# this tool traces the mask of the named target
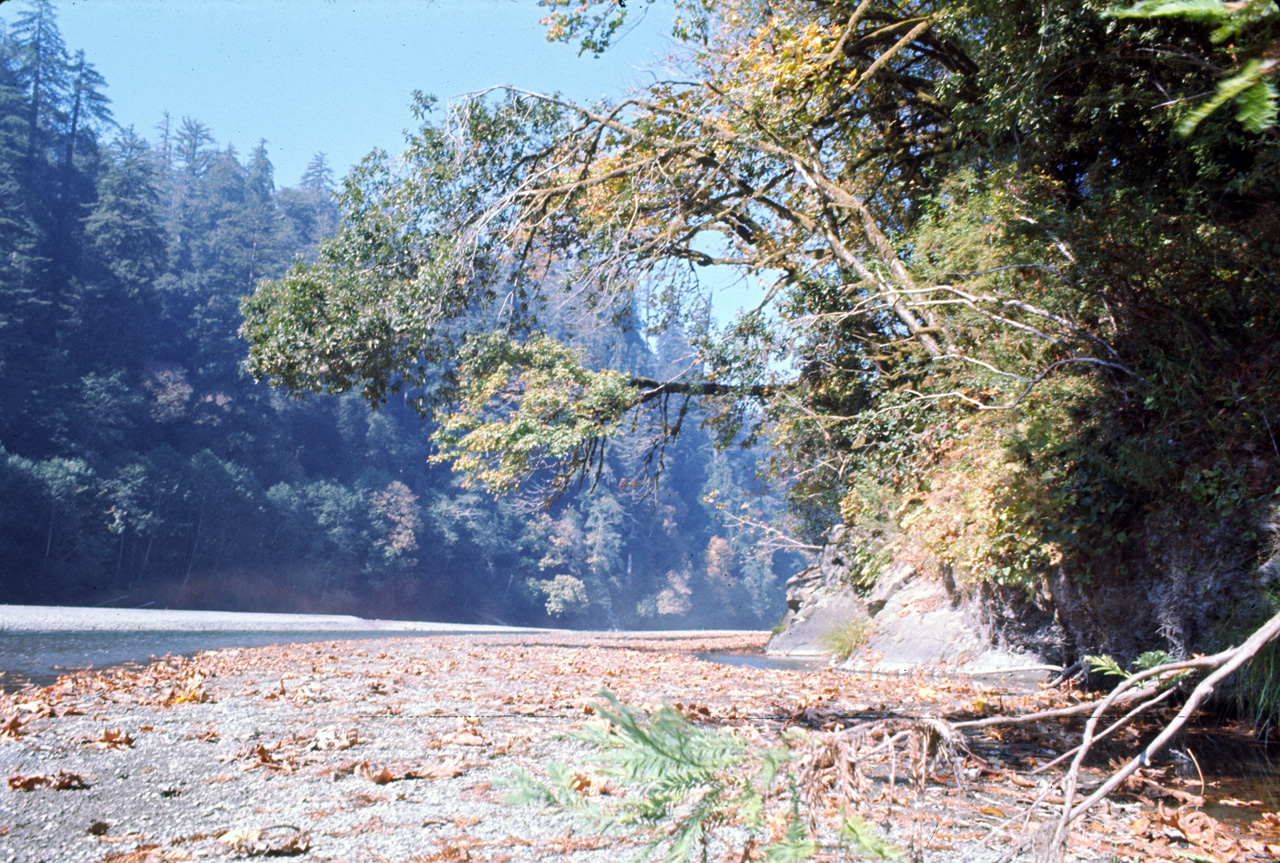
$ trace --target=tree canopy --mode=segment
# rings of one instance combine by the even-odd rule
[[[1253,525],[1269,504],[1279,458],[1270,411],[1277,394],[1277,143],[1272,82],[1278,14],[1274,3],[1029,3],[845,0],[678,0],[668,74],[621,100],[588,106],[507,86],[441,108],[425,96],[415,103],[422,126],[399,161],[375,153],[345,184],[342,227],[317,258],[262,286],[244,306],[251,369],[296,391],[359,389],[375,405],[401,389],[440,419],[439,452],[499,492],[523,481],[549,482],[553,492],[594,476],[606,442],[625,428],[647,428],[657,445],[681,431],[690,398],[702,401],[722,444],[766,438],[809,537],[837,519],[863,530],[868,548],[900,553],[910,545],[985,579],[1037,592],[1061,574],[1069,584],[1166,578],[1167,523],[1239,539],[1256,565],[1263,550]],[[651,337],[672,320],[695,324],[686,361],[667,379],[646,379],[576,347],[573,325],[546,326],[552,308],[606,313],[619,329]],[[643,4],[554,0],[547,34],[603,52]],[[763,301],[727,323],[710,318],[706,290],[728,269],[759,289]],[[1204,633],[1211,621],[1181,608],[1182,623],[1151,623],[1182,648]],[[1096,613],[1069,626],[1083,642],[1106,637]],[[1236,98],[1239,118],[1214,109]]]

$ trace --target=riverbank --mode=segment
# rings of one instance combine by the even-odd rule
[[[540,775],[551,761],[567,762],[592,790],[589,753],[564,735],[592,721],[599,690],[608,689],[635,706],[675,705],[700,724],[773,740],[785,726],[819,737],[867,720],[891,725],[918,716],[959,716],[1000,706],[1009,711],[1061,704],[1079,695],[1048,690],[1032,695],[1007,694],[966,681],[910,676],[857,675],[824,669],[766,669],[700,661],[699,653],[759,654],[767,634],[503,632],[227,649],[149,665],[67,675],[50,687],[25,689],[0,700],[0,764],[10,788],[0,791],[0,860],[70,863],[146,863],[296,853],[300,859],[339,863],[454,861],[570,861],[608,863],[633,856],[629,841],[595,837],[539,810],[504,805],[503,782],[523,769]],[[1024,779],[1030,766],[1049,758],[1064,729],[1059,726],[972,740],[923,785],[908,791],[905,764],[897,786],[867,793],[865,815],[899,845],[916,841],[929,861],[995,860],[1028,818],[1051,817],[1052,798],[1033,806],[1037,783],[1049,790],[1050,778]],[[1071,850],[1077,859],[1101,860],[1151,847],[1152,809],[1128,798],[1105,807],[1080,830]],[[875,776],[889,766],[869,760],[858,767]]]
[[[166,655],[189,656],[202,651],[239,647],[256,647],[335,640],[538,632],[543,630],[497,625],[366,619],[348,615],[257,613],[155,609],[128,609],[44,606],[0,605],[0,691],[10,691],[29,682],[45,686],[64,673],[80,669],[144,663]]]

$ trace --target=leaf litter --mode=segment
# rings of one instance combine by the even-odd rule
[[[261,857],[313,853],[362,859],[534,859],[554,855],[601,861],[617,859],[618,843],[557,832],[536,812],[504,810],[491,786],[515,764],[536,771],[548,760],[576,757],[561,735],[592,721],[598,691],[606,687],[632,705],[671,705],[691,722],[770,739],[792,730],[835,743],[849,728],[868,727],[858,774],[843,776],[837,760],[812,766],[814,783],[864,783],[867,820],[885,826],[896,841],[912,836],[929,860],[959,860],[978,845],[999,846],[1025,818],[1043,818],[1055,802],[1050,773],[1034,773],[1074,745],[1081,719],[987,728],[971,736],[968,748],[913,779],[910,763],[894,763],[885,742],[922,715],[967,719],[1091,704],[1095,695],[1056,687],[1021,693],[942,677],[854,675],[832,671],[763,670],[705,663],[692,658],[696,653],[759,651],[765,635],[685,637],[558,633],[546,636],[514,635],[388,640],[362,652],[353,641],[229,650],[160,659],[148,667],[80,672],[0,697],[0,752],[10,766],[10,792],[80,789],[77,795],[32,794],[27,800],[56,816],[62,801],[94,794],[159,793],[147,777],[147,760],[163,749],[180,750],[189,783],[167,806],[204,806],[215,814],[173,825],[174,838],[145,839],[125,806],[112,820],[121,836],[79,836],[78,843],[131,837],[137,848],[90,856],[72,845],[59,859],[111,863],[158,863],[218,852]],[[1204,791],[1167,766],[1150,766],[1076,831],[1075,853],[1150,859],[1266,860],[1280,856],[1280,813],[1263,811],[1267,801],[1240,800],[1255,818],[1245,825],[1222,823],[1195,808]],[[137,760],[130,774],[108,786],[80,767],[22,772],[16,765],[75,750],[87,765],[104,756]],[[308,831],[242,823],[251,809],[221,800],[253,799],[283,812],[301,795],[294,820],[308,819]],[[1124,757],[1145,732],[1139,727],[1102,745],[1081,780],[1097,782],[1111,758]],[[581,766],[573,772],[579,794],[598,797],[616,793],[606,779]],[[34,850],[44,841],[7,817],[9,846]],[[395,818],[395,807],[410,805],[445,814]],[[389,789],[381,796],[348,789],[351,779]],[[360,831],[346,818],[359,807],[374,814]],[[238,762],[240,773],[218,773],[218,762]],[[150,729],[137,739],[123,727]],[[263,739],[262,728],[281,729]]]

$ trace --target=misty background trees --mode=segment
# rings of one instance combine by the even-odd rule
[[[111,119],[106,83],[87,57],[63,44],[50,2],[13,6],[0,42],[0,601],[342,612],[374,616],[602,626],[770,625],[782,610],[782,582],[797,560],[759,545],[748,522],[767,522],[781,505],[754,480],[753,456],[740,450],[715,452],[695,421],[666,454],[666,481],[656,493],[611,482],[586,483],[548,509],[462,487],[448,466],[428,464],[433,428],[397,397],[372,414],[357,395],[290,398],[244,373],[239,304],[261,279],[282,276],[294,259],[312,260],[338,224],[337,179],[321,152],[294,187],[278,187],[265,140],[241,154],[196,118],[163,116],[152,130],[119,129]],[[661,339],[596,344],[611,360],[650,374],[681,360],[690,336],[674,329]],[[604,468],[617,477],[630,475],[640,450],[621,441]]]

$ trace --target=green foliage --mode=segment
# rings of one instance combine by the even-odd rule
[[[839,834],[841,839],[857,854],[894,863],[906,860],[907,856],[903,849],[886,841],[875,828],[856,816],[849,816],[842,820]]]
[[[592,467],[603,469],[603,460],[594,456],[604,439],[618,432],[622,415],[633,406],[636,397],[629,376],[615,371],[592,372],[584,366],[580,353],[539,334],[520,344],[495,335],[471,340],[458,365],[458,408],[444,417],[433,438],[440,450],[432,460],[451,463],[472,482],[480,482],[496,493],[510,492],[539,471],[562,465],[583,476]],[[558,491],[563,491],[569,476],[557,475]]]
[[[1256,733],[1263,736],[1280,722],[1280,645],[1273,641],[1262,649],[1241,671],[1233,691],[1237,707],[1242,715],[1252,723]]]
[[[425,121],[398,176],[377,159],[346,188],[346,225],[321,265],[300,269],[246,305],[256,371],[299,388],[360,388],[375,403],[400,386],[427,389],[420,357],[445,357],[450,369],[428,395],[446,427],[442,454],[503,491],[523,481],[556,489],[607,473],[605,440],[647,423],[651,462],[662,462],[662,442],[686,430],[690,398],[701,397],[718,444],[768,442],[771,476],[787,493],[799,538],[815,545],[837,517],[854,533],[863,577],[891,553],[937,557],[960,574],[1042,597],[1048,577],[1074,592],[1135,585],[1176,608],[1135,608],[1133,654],[1165,640],[1180,653],[1225,614],[1231,590],[1195,604],[1165,585],[1182,577],[1171,562],[1213,547],[1240,549],[1221,577],[1245,580],[1277,459],[1269,412],[1280,396],[1275,368],[1278,152],[1274,136],[1249,133],[1271,122],[1274,3],[1149,2],[1117,11],[1107,3],[934,3],[871,14],[860,3],[681,2],[675,36],[698,81],[656,83],[622,104],[593,108],[514,91],[459,103],[443,121]],[[581,334],[549,309],[589,309],[611,315],[620,341],[649,321],[685,323],[682,360],[651,380],[602,351],[577,352]],[[766,290],[762,305],[719,327],[708,321],[700,268],[729,267]],[[603,50],[625,9],[591,1],[552,4],[550,35]],[[683,562],[664,568],[644,608],[678,607],[688,578]],[[1244,123],[1202,122],[1195,137],[1178,138],[1179,122],[1233,99]],[[1091,621],[1072,619],[1077,644],[1106,640]]]
[[[1165,650],[1154,650],[1141,653],[1132,664],[1132,669],[1128,671],[1122,668],[1114,657],[1107,655],[1088,655],[1083,657],[1083,661],[1093,673],[1122,680],[1127,679],[1138,673],[1176,661],[1174,657]],[[1189,677],[1191,671],[1180,671],[1165,674],[1159,681],[1162,688],[1168,688],[1176,685]]]
[[[1120,679],[1126,679],[1131,676],[1130,672],[1124,670],[1114,657],[1104,655],[1100,656],[1094,655],[1084,656],[1084,661],[1089,667],[1092,672]]]
[[[543,783],[524,773],[513,781],[510,802],[545,806],[570,816],[599,835],[621,835],[644,844],[636,859],[656,859],[667,862],[705,860],[718,831],[731,828],[772,862],[810,860],[822,849],[810,830],[807,809],[810,799],[789,769],[795,762],[794,736],[774,746],[748,738],[736,730],[711,730],[693,724],[672,708],[664,707],[646,717],[606,692],[597,711],[603,721],[573,736],[592,750],[594,760],[585,771],[558,764],[548,766],[549,782]],[[900,860],[901,854],[858,818],[846,821],[840,837],[857,850],[879,854],[881,859]],[[621,793],[589,795],[593,781],[602,778],[622,786]],[[780,835],[771,834],[769,824],[781,819]]]
[[[1253,725],[1255,734],[1264,738],[1275,729],[1280,721],[1280,645],[1273,641],[1263,647],[1248,663],[1238,670],[1231,682],[1231,697],[1240,716]],[[1241,642],[1280,608],[1280,587],[1272,582],[1263,591],[1258,605],[1245,611],[1224,626],[1218,636],[1219,640],[1233,646]]]
[[[103,83],[84,58],[59,49],[52,5],[35,3],[0,47],[0,313],[0,492],[0,597],[7,601],[147,604],[356,613],[371,616],[623,626],[666,624],[752,626],[774,619],[782,603],[777,576],[792,564],[782,555],[721,554],[714,579],[689,567],[716,538],[737,548],[753,545],[749,526],[720,524],[698,501],[711,488],[745,499],[752,457],[734,450],[712,471],[709,439],[693,426],[664,456],[681,473],[658,505],[637,506],[640,493],[618,478],[643,474],[643,449],[633,428],[610,421],[617,373],[601,372],[603,360],[646,375],[661,361],[643,338],[615,339],[602,323],[617,309],[557,307],[547,314],[555,342],[521,327],[536,290],[515,285],[494,305],[493,274],[507,271],[509,244],[488,243],[489,257],[462,271],[437,262],[458,237],[412,215],[460,213],[510,180],[493,172],[499,151],[520,152],[522,121],[555,125],[554,114],[529,105],[469,113],[470,129],[486,137],[485,151],[455,163],[440,159],[445,142],[426,128],[410,142],[413,163],[423,169],[405,186],[389,158],[372,156],[337,189],[323,153],[312,160],[298,187],[278,188],[265,144],[240,157],[198,120],[164,118],[152,143],[127,130],[108,142]],[[547,398],[527,404],[523,439],[504,392],[495,392],[471,428],[451,427],[462,452],[486,435],[504,453],[494,469],[535,471],[540,459],[608,427],[614,443],[589,479],[598,487],[542,513],[471,490],[428,462],[438,428],[416,412],[441,394],[501,386],[502,372],[542,383]],[[404,368],[356,394],[292,400],[246,377],[238,305],[257,287],[244,327],[260,346],[255,367],[313,389],[345,390],[373,375],[372,365],[347,362],[359,350]],[[30,39],[46,39],[42,90],[17,85],[33,61]],[[464,340],[454,314],[495,323],[491,339]],[[644,616],[679,574],[684,607]],[[692,592],[715,591],[716,603],[692,604]],[[574,414],[580,399],[592,400],[599,413]],[[426,117],[432,101],[421,96],[415,108]],[[777,502],[761,498],[760,513],[776,511]]]
[[[548,614],[554,618],[562,618],[567,615],[583,611],[590,602],[584,584],[580,579],[561,573],[550,580],[529,580],[531,587],[546,596],[545,607]]]
[[[1248,131],[1256,134],[1264,132],[1276,124],[1278,101],[1275,86],[1265,78],[1274,74],[1280,61],[1273,54],[1280,41],[1269,41],[1280,18],[1280,7],[1272,0],[1249,0],[1229,3],[1224,0],[1144,0],[1130,7],[1109,11],[1113,17],[1147,19],[1167,17],[1178,17],[1214,27],[1210,38],[1216,43],[1238,40],[1246,44],[1232,47],[1247,50],[1257,44],[1264,46],[1264,57],[1251,57],[1232,75],[1219,82],[1215,94],[1202,102],[1179,122],[1178,131],[1182,136],[1190,136],[1204,120],[1228,102],[1235,101],[1237,108],[1236,120]]]

